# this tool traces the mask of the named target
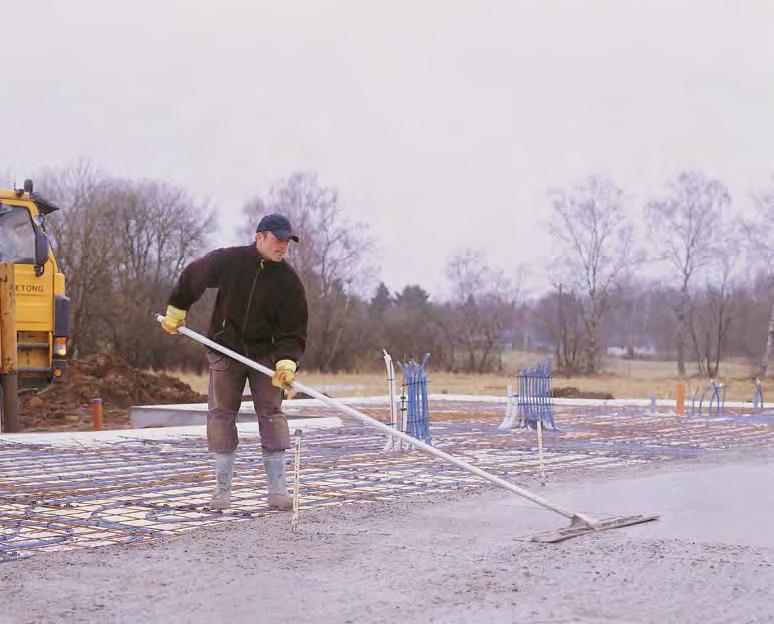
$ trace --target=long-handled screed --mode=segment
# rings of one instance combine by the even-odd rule
[[[571,523],[568,527],[532,536],[532,541],[543,542],[557,542],[591,532],[612,529],[657,520],[659,515],[645,516],[641,515],[616,517],[607,519],[598,519],[582,513],[569,511],[554,503],[525,489],[487,472],[467,462],[452,456],[348,406],[341,403],[298,381],[291,384],[294,391],[300,391],[352,417],[385,433],[403,440],[419,450],[448,462],[462,469],[531,501],[538,505],[570,519]],[[178,332],[194,340],[270,377],[274,375],[274,371],[181,325]],[[164,317],[158,313],[155,318],[160,322]]]

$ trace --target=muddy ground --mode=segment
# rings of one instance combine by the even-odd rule
[[[304,512],[299,533],[290,532],[290,515],[279,513],[260,519],[191,531],[182,535],[141,544],[88,549],[38,556],[0,566],[1,623],[74,622],[493,622],[747,623],[774,622],[774,495],[774,451],[749,449],[707,454],[700,459],[655,464],[600,474],[574,475],[543,488],[533,482],[539,493],[575,510],[599,513],[661,513],[660,521],[547,545],[528,542],[529,535],[562,525],[563,519],[502,490],[407,499],[396,502],[351,505]]]

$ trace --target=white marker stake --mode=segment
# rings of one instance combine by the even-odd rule
[[[538,451],[539,455],[539,466],[542,485],[545,485],[545,476],[543,454],[543,447],[542,424],[542,418],[538,417],[537,422]]]
[[[390,424],[395,429],[398,425],[398,419],[396,402],[395,381],[395,375],[393,362],[391,357],[387,351],[383,349],[384,359],[387,371],[388,390],[390,403]],[[401,445],[400,440],[390,435],[387,439],[384,449],[386,451],[399,451]]]
[[[300,471],[301,449],[301,437],[302,433],[301,429],[296,429],[294,433],[294,444],[295,450],[294,473],[293,502],[293,511],[291,525],[292,532],[298,532],[298,516],[300,492]]]

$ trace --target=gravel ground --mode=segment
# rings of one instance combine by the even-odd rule
[[[600,475],[573,476],[545,487],[527,484],[552,500],[586,512],[661,513],[660,521],[586,536],[553,545],[531,543],[529,535],[564,525],[562,517],[535,508],[511,493],[495,490],[321,509],[302,515],[300,533],[291,533],[288,514],[275,514],[258,520],[207,528],[138,545],[115,546],[42,555],[0,566],[0,623],[55,622],[445,622],[586,622],[731,623],[774,622],[774,495],[774,451],[748,450],[713,454],[698,460],[658,464]]]

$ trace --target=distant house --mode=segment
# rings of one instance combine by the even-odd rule
[[[645,359],[655,357],[656,353],[656,349],[653,345],[631,346],[616,345],[612,346],[608,346],[606,350],[606,356],[611,357],[629,359]]]

